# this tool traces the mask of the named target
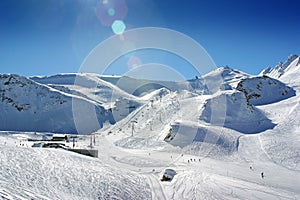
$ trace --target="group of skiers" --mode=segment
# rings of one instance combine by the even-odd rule
[[[192,158],[188,160],[188,164],[189,163],[194,161],[195,163],[196,161],[195,157],[193,160]],[[198,161],[201,162],[201,161],[200,157]]]

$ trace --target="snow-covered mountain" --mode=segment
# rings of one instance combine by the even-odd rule
[[[264,113],[248,102],[244,94],[240,92],[227,91],[216,95],[206,101],[203,107],[203,110],[201,114],[200,119],[208,123],[215,125],[223,126],[243,133],[258,133],[274,127],[274,125],[264,114]]]
[[[242,80],[251,76],[247,74],[238,70],[231,69],[230,67],[226,66],[225,67],[221,67],[203,76],[204,81],[207,86],[209,90],[212,94],[220,90],[231,90],[234,88],[236,88],[238,83]]]
[[[300,144],[300,95],[300,60],[292,56],[288,61],[275,69],[258,76],[251,76],[238,70],[234,70],[228,67],[221,67],[199,78],[181,82],[141,80],[128,77],[110,76],[103,76],[96,74],[62,74],[45,77],[25,77],[17,75],[0,75],[0,197],[4,199],[300,199]],[[89,158],[60,149],[28,148],[31,144],[24,139],[31,138],[42,138],[47,135],[42,132],[61,133],[95,133],[95,140],[92,148],[90,136],[81,136],[76,145],[81,148],[99,150],[99,158]],[[162,183],[160,180],[166,169],[173,169],[176,173],[172,181]]]
[[[285,99],[295,95],[294,90],[277,80],[266,77],[251,77],[247,74],[227,67],[221,67],[199,78],[183,82],[172,82],[141,80],[128,77],[108,76],[102,76],[95,74],[62,74],[46,77],[33,77],[27,78],[14,75],[2,75],[2,104],[7,112],[1,112],[4,119],[0,129],[5,130],[57,132],[72,133],[89,133],[103,127],[104,124],[112,124],[125,118],[133,111],[140,112],[152,119],[149,109],[143,110],[149,101],[163,101],[163,105],[158,106],[164,111],[170,109],[175,113],[181,113],[180,117],[173,116],[168,113],[168,123],[176,121],[185,115],[184,119],[195,123],[199,120],[245,133],[257,133],[275,126],[254,106],[271,103]],[[194,116],[186,115],[194,101],[198,103]],[[18,124],[6,123],[13,118],[18,120]],[[86,115],[86,121],[78,120],[82,115]],[[15,107],[14,113],[6,109]],[[195,100],[202,95],[206,98],[199,100]],[[169,97],[162,100],[163,95]],[[166,125],[161,130],[168,129]],[[179,107],[174,106],[176,101]],[[143,123],[149,124],[149,120]],[[236,90],[242,91],[244,95]],[[23,87],[27,89],[21,91]],[[143,105],[142,109],[137,109]],[[51,103],[53,98],[55,102]]]
[[[239,82],[237,87],[236,89],[244,93],[245,96],[247,100],[248,101],[254,105],[263,105],[272,103],[286,99],[295,96],[295,90],[278,80],[268,77],[265,75],[261,77],[258,77],[248,78]]]
[[[17,75],[0,75],[0,92],[1,97],[0,106],[1,110],[0,117],[0,130],[25,131],[51,132],[66,133],[90,133],[97,130],[102,127],[104,123],[115,123],[112,113],[97,103],[81,97],[65,93],[42,84],[40,84],[25,77]],[[73,110],[74,103],[81,106],[79,111],[81,115],[85,115],[86,117],[79,120],[78,116],[74,115]],[[94,111],[95,110],[97,122],[91,120],[90,112]],[[75,125],[87,123],[88,121],[88,126],[79,130]]]
[[[52,76],[38,77],[31,77],[31,79],[42,84],[46,84],[48,86],[69,94],[79,96],[100,105],[111,112],[113,117],[113,121],[118,121],[124,118],[136,108],[140,106],[143,102],[143,100],[122,90],[118,87],[106,81],[102,80],[102,76],[97,74],[85,73],[61,74]],[[82,111],[80,109],[81,105],[76,105],[77,101],[73,101],[73,105],[72,109],[73,113],[78,114],[79,119]],[[90,113],[85,114],[90,115],[94,114],[93,118],[97,118],[97,111],[90,110]],[[83,124],[81,122],[81,126],[89,126],[89,123]],[[91,129],[87,132],[95,131],[95,129]],[[83,128],[85,129],[89,127]]]
[[[278,79],[285,83],[289,85],[290,86],[294,86],[292,87],[297,88],[299,87],[300,75],[300,57],[297,58],[299,59],[296,59],[286,68],[285,73]]]
[[[110,108],[111,103],[116,101],[116,100],[121,98],[130,100],[135,101],[139,100],[134,96],[128,93],[121,90],[121,89],[106,81],[103,81],[101,76],[97,74],[85,73],[86,74],[78,73],[78,74],[74,73],[72,74],[61,74],[52,76],[36,77],[31,77],[30,79],[42,84],[46,84],[50,87],[54,88],[63,92],[79,96],[88,99],[104,106]]]
[[[212,94],[219,90],[229,90],[236,87],[239,81],[251,76],[247,74],[238,70],[231,69],[231,68],[227,66],[225,67],[221,67],[207,74],[202,77],[197,77],[193,79],[185,81],[177,82],[167,81],[147,80],[137,79],[125,76],[123,77],[114,76],[116,77],[107,76],[103,76],[100,78],[117,86],[128,93],[132,94],[136,96],[141,96],[155,90],[162,88],[166,88],[172,91],[177,91],[179,92],[185,90],[191,91],[198,94]]]
[[[300,56],[293,54],[288,57],[288,59],[284,62],[279,62],[279,64],[274,67],[275,68],[269,67],[263,70],[260,74],[261,75],[266,75],[270,77],[278,79],[279,78],[284,74],[286,70],[290,65],[292,62],[300,58],[298,57]]]

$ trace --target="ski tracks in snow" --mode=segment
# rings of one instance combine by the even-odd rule
[[[159,178],[152,174],[145,176],[145,180],[147,177],[152,193],[152,200],[166,200],[169,198],[166,198],[164,191],[158,179]]]

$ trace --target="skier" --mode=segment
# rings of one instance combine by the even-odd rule
[[[264,173],[262,171],[261,174],[262,180],[264,177]]]

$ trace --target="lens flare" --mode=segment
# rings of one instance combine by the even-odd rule
[[[108,9],[108,13],[110,16],[114,16],[115,14],[115,10],[113,8],[109,8],[111,9]]]
[[[123,34],[126,28],[126,27],[125,23],[121,20],[115,20],[112,25],[111,27],[114,33],[118,35],[119,35]]]
[[[115,20],[124,20],[127,14],[128,10],[128,8],[125,2],[125,0],[104,0],[99,2],[96,7],[96,13],[97,17],[103,26],[111,26]]]

